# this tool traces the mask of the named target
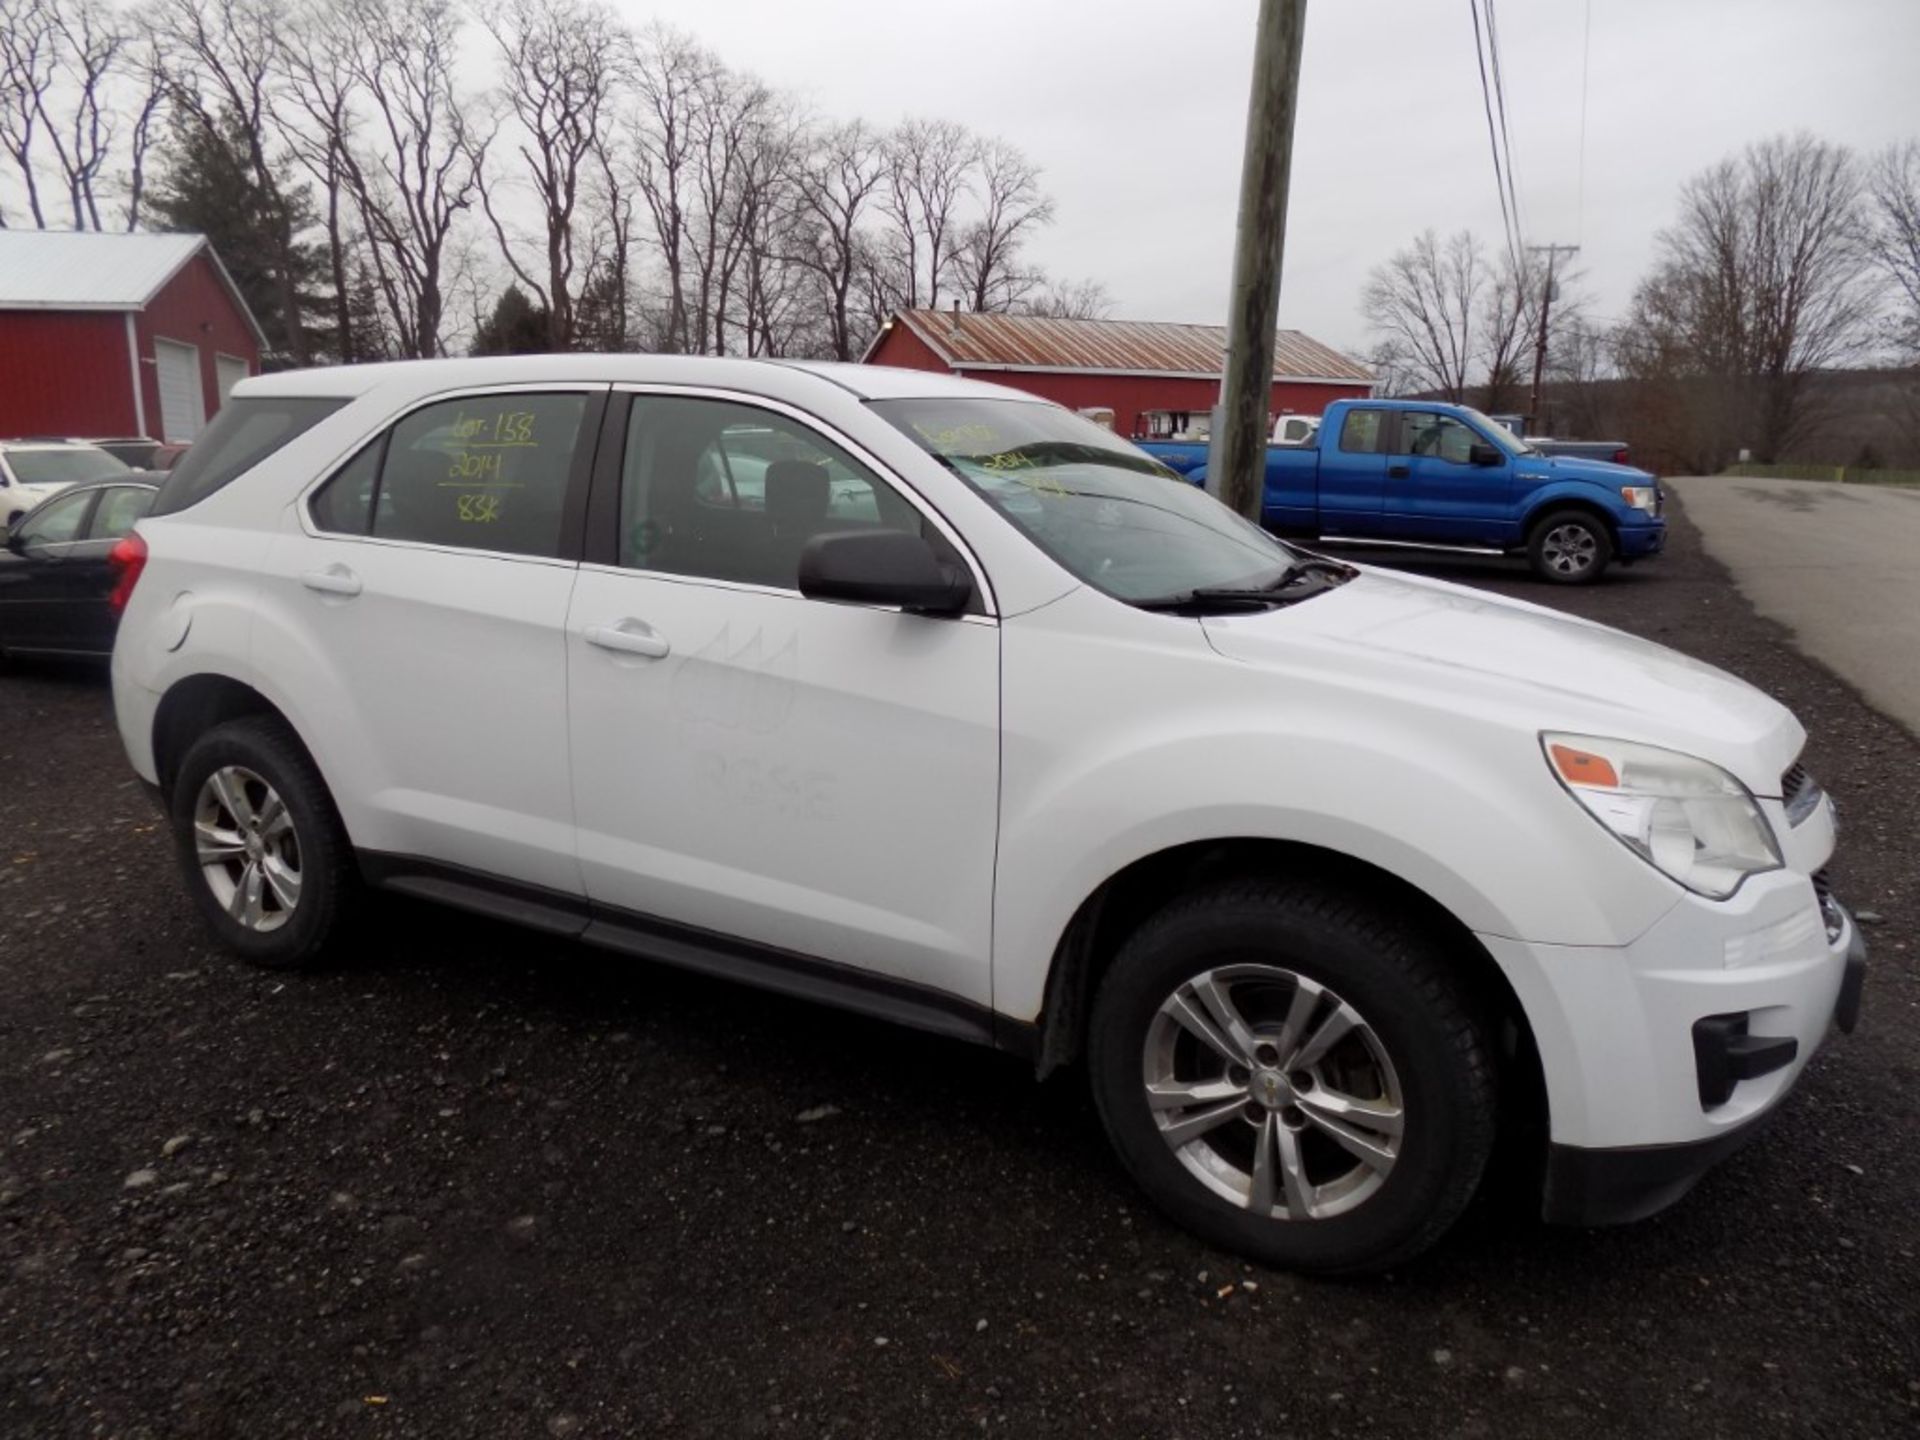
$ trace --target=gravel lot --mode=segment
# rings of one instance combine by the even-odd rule
[[[255,974],[209,951],[184,899],[156,816],[124,767],[100,674],[32,668],[0,678],[0,1434],[126,1436],[1081,1435],[1912,1434],[1920,1419],[1920,1097],[1915,939],[1920,918],[1920,747],[1755,618],[1679,516],[1670,555],[1584,593],[1549,592],[1509,567],[1434,570],[1660,638],[1750,678],[1794,705],[1813,734],[1809,763],[1845,803],[1840,893],[1879,917],[1862,1031],[1826,1049],[1771,1131],[1657,1221],[1600,1233],[1544,1229],[1510,1193],[1484,1197],[1442,1249],[1406,1272],[1369,1282],[1309,1282],[1250,1267],[1179,1233],[1144,1206],[1109,1157],[1078,1074],[1037,1087],[1013,1060],[421,908],[394,906],[385,941],[325,974]]]

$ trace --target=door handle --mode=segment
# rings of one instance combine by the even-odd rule
[[[1403,464],[1389,465],[1387,473],[1390,478],[1407,478],[1410,474],[1410,466]]]
[[[355,573],[344,565],[336,563],[322,570],[306,571],[301,576],[301,583],[307,588],[320,593],[348,597],[357,596],[363,590],[363,583]]]
[[[632,618],[626,618],[612,624],[588,626],[584,633],[587,643],[608,650],[654,658],[664,658],[672,651],[669,641],[643,622]]]

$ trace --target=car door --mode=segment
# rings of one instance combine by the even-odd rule
[[[1352,536],[1379,533],[1391,427],[1390,412],[1376,407],[1358,406],[1347,409],[1337,435],[1323,427],[1319,434],[1318,465],[1319,530],[1327,536]]]
[[[18,650],[49,650],[62,648],[62,613],[74,598],[71,555],[83,540],[86,522],[99,492],[91,489],[51,499],[20,522],[9,536],[5,555],[0,557],[0,647]]]
[[[109,557],[113,548],[150,509],[156,492],[150,485],[108,486],[93,492],[97,497],[80,537],[70,545],[60,567],[60,594],[46,616],[50,647],[100,655],[111,654],[118,618],[109,602],[115,579]]]
[[[1438,412],[1410,410],[1401,412],[1388,479],[1384,512],[1385,533],[1400,538],[1466,545],[1495,543],[1508,517],[1514,472],[1505,451],[1485,440],[1473,427],[1457,417]],[[1475,464],[1474,454],[1490,452],[1498,458],[1495,464]]]
[[[576,571],[579,526],[606,387],[546,386],[472,392],[424,403],[402,415],[319,486],[283,528],[270,564],[255,626],[255,648],[279,645],[300,653],[274,667],[277,681],[296,688],[295,707],[323,742],[355,844],[402,868],[428,861],[577,897],[567,745],[565,618]]]
[[[573,801],[587,895],[629,925],[714,933],[778,964],[821,960],[989,1004],[992,881],[999,771],[998,633],[976,568],[976,613],[948,619],[804,598],[796,589],[799,551],[815,533],[882,526],[922,532],[956,562],[970,564],[932,513],[848,441],[773,403],[722,396],[638,392],[615,400],[608,427],[624,435],[618,465],[603,470],[588,549],[568,619]]]

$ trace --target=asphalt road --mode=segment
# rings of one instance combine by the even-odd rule
[[[1485,1195],[1441,1249],[1401,1274],[1366,1282],[1309,1282],[1245,1265],[1178,1232],[1144,1205],[1109,1157],[1076,1075],[1038,1086],[1009,1059],[429,910],[394,906],[382,941],[325,973],[275,978],[211,953],[184,900],[155,817],[123,768],[100,676],[40,669],[0,678],[0,1432],[10,1436],[945,1436],[1714,1435],[1911,1435],[1920,1419],[1920,1084],[1914,939],[1920,915],[1920,747],[1754,617],[1679,517],[1672,553],[1588,592],[1550,592],[1504,565],[1441,572],[1622,624],[1744,673],[1792,703],[1813,732],[1809,762],[1846,804],[1841,892],[1882,919],[1862,1031],[1824,1050],[1770,1132],[1660,1219],[1603,1233],[1544,1229],[1508,1191]]]
[[[1703,531],[1709,553],[1731,571],[1737,584],[1762,615],[1779,621],[1793,631],[1802,649],[1824,661],[1880,708],[1920,735],[1920,489],[1720,477],[1700,477],[1665,482],[1680,493]]]

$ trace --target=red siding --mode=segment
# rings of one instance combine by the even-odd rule
[[[155,337],[190,344],[199,349],[205,413],[210,420],[220,406],[214,357],[218,352],[248,361],[248,374],[260,373],[260,349],[243,314],[219,278],[208,255],[200,253],[157,293],[137,322],[149,435],[161,435],[157,368],[153,362]]]
[[[1206,414],[1218,399],[1219,383],[1217,379],[1169,378],[1064,371],[1054,372],[1012,371],[970,368],[952,373],[1037,394],[1074,409],[1108,407],[1114,411],[1114,429],[1124,437],[1138,433],[1140,413],[1149,410],[1181,410]],[[1320,415],[1331,400],[1366,397],[1370,391],[1366,384],[1275,382],[1271,411]],[[904,325],[896,323],[880,341],[869,363],[947,372],[947,364]]]
[[[124,313],[0,311],[0,439],[25,435],[120,436],[137,434]]]

